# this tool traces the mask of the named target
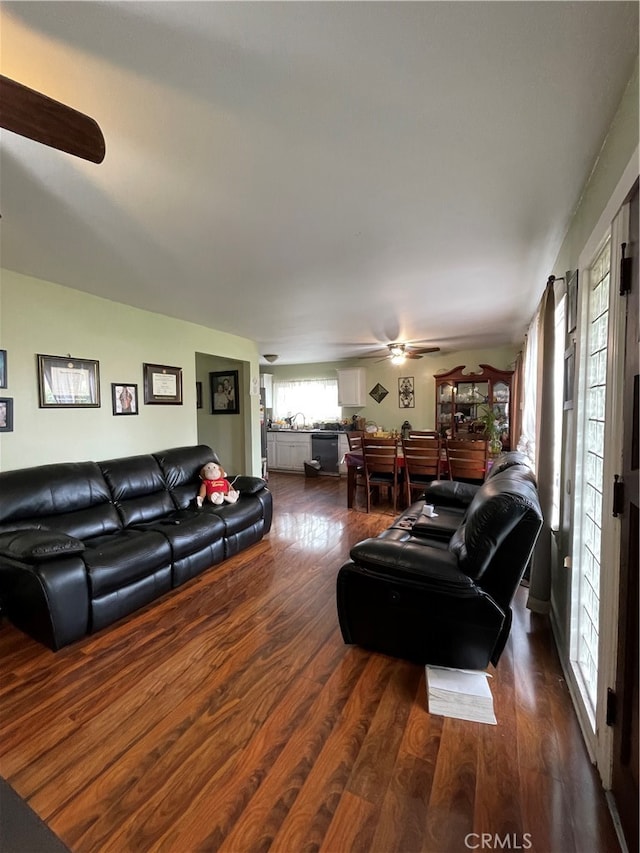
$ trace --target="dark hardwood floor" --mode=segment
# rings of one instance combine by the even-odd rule
[[[620,850],[598,778],[587,757],[545,619],[529,614],[518,595],[512,636],[491,681],[498,726],[490,726],[427,714],[424,668],[342,644],[335,608],[335,577],[352,544],[390,524],[391,510],[380,505],[372,514],[346,509],[346,481],[273,474],[274,526],[267,539],[119,624],[55,654],[34,642],[5,621],[0,629],[0,773],[74,853],[105,851],[234,851],[330,851],[334,853],[445,853],[469,850],[519,849],[545,853],[604,853]]]

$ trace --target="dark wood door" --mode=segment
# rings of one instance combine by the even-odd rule
[[[638,624],[639,590],[638,583],[639,493],[638,459],[639,449],[639,336],[638,315],[639,307],[638,284],[638,185],[636,182],[630,205],[630,237],[626,249],[626,256],[631,258],[631,292],[623,298],[627,301],[626,346],[624,386],[622,481],[624,485],[624,502],[621,515],[621,570],[618,645],[618,664],[616,682],[616,710],[612,788],[630,853],[638,853],[638,763],[640,754],[638,736]]]

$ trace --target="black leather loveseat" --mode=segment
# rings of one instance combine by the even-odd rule
[[[351,549],[349,561],[339,570],[337,581],[338,614],[344,641],[422,664],[475,669],[483,669],[497,663],[510,632],[512,599],[525,571],[543,523],[533,472],[516,455],[497,462],[491,476],[479,487],[442,480],[432,484],[426,492],[430,503],[435,503],[436,519],[423,516],[424,498],[413,504],[380,536],[362,541]]]
[[[263,479],[239,475],[232,485],[241,495],[236,503],[197,508],[195,500],[200,485],[199,472],[207,461],[220,461],[209,446],[199,445],[97,462],[59,463],[0,473],[0,598],[4,611],[14,624],[54,650],[107,626],[260,539],[271,529],[272,497]]]

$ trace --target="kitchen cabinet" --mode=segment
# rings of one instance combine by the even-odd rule
[[[366,370],[363,368],[345,368],[337,370],[338,378],[338,402],[339,406],[348,407],[361,407],[366,405]]]
[[[311,433],[281,432],[269,432],[267,441],[268,463],[269,470],[297,471],[304,472],[304,462],[311,459]]]
[[[481,418],[486,412],[493,410],[503,449],[507,450],[514,446],[510,415],[513,371],[501,370],[482,363],[478,373],[465,372],[465,365],[458,366],[447,372],[435,375],[436,405],[436,428],[441,435],[457,438],[481,438],[486,430]]]

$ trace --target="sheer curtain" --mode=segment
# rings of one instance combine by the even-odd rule
[[[323,421],[338,421],[341,416],[341,409],[338,404],[338,389],[337,378],[321,378],[317,379],[283,380],[273,380],[273,418],[276,420],[295,415],[298,411],[304,414],[306,422]]]
[[[555,281],[549,279],[536,315],[527,333],[524,359],[522,432],[518,444],[518,449],[525,453],[534,463],[538,484],[539,497],[544,519],[542,530],[533,555],[527,607],[534,612],[548,613],[550,609],[551,587],[551,560],[553,541],[551,530],[554,490],[554,455],[556,419],[556,406],[560,404],[555,391],[554,375],[555,347]]]

